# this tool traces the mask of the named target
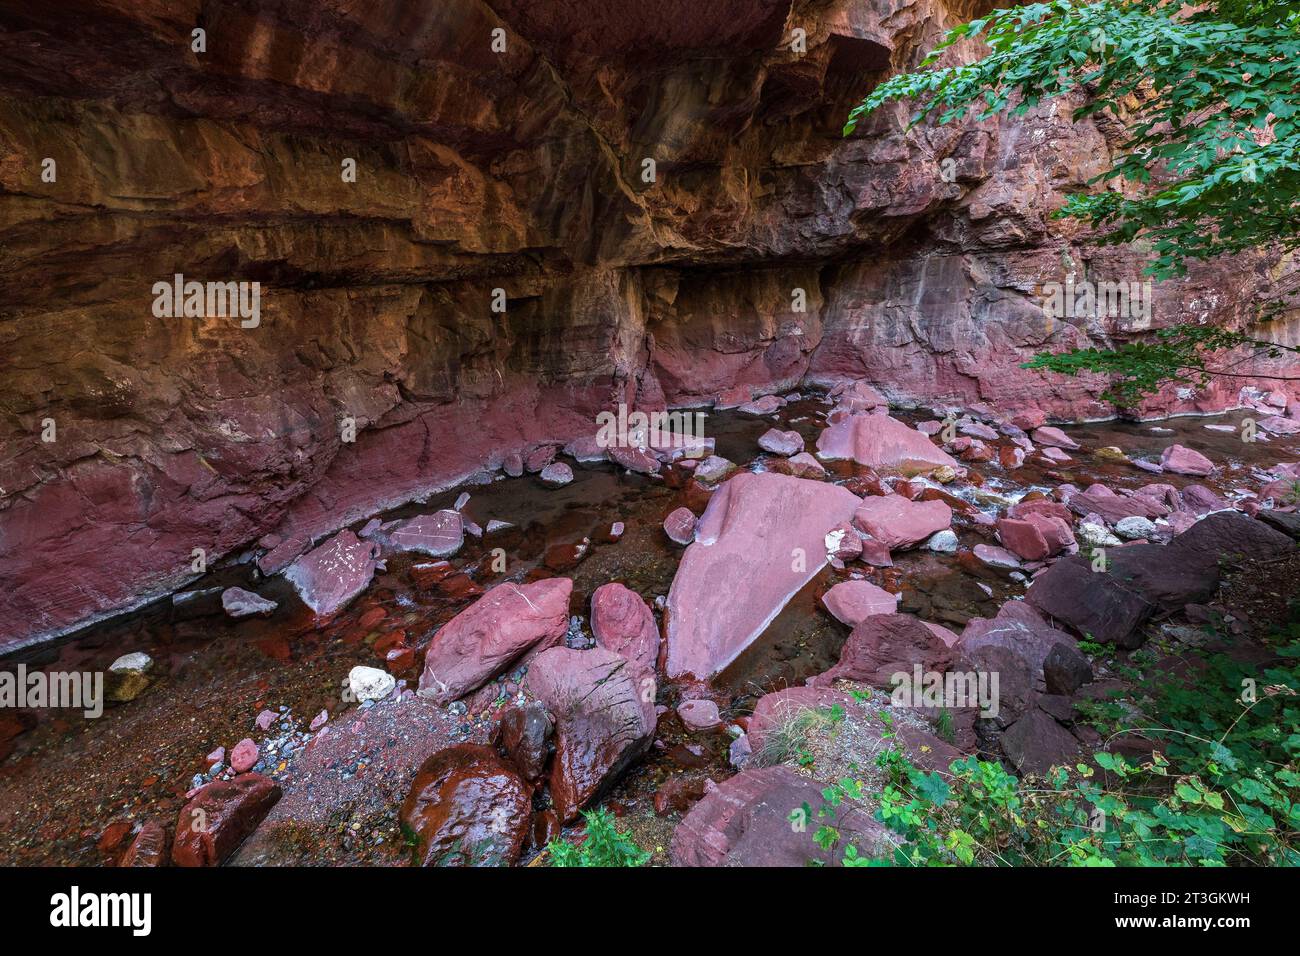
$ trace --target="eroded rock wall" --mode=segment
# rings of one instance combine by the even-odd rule
[[[623,401],[648,406],[705,403],[737,384],[757,391],[864,376],[895,400],[1035,405],[1062,417],[1105,415],[1097,382],[1041,378],[1016,366],[1035,351],[1131,330],[1050,320],[1042,311],[1040,286],[1069,274],[1137,279],[1138,252],[1086,249],[1075,227],[1048,219],[1053,208],[1105,165],[1112,133],[1053,105],[1024,119],[904,132],[906,111],[883,112],[845,140],[839,130],[849,109],[878,79],[916,64],[945,28],[989,4],[938,0],[664,0],[440,0],[68,0],[50,4],[0,3],[0,616],[0,649],[56,635],[190,581],[194,548],[214,563],[244,554],[272,573],[323,533],[497,465],[515,447],[592,432],[595,413]],[[1244,322],[1252,301],[1288,276],[1288,264],[1262,258],[1205,267],[1159,290],[1154,322]],[[261,324],[245,329],[233,318],[155,318],[152,285],[178,273],[192,280],[261,282]],[[1232,393],[1163,398],[1164,411],[1232,404]],[[356,160],[356,182],[342,179],[343,160]],[[791,50],[795,29],[806,31],[806,52]],[[493,289],[504,290],[506,312],[492,311]],[[342,441],[344,421],[356,422],[356,442]]]

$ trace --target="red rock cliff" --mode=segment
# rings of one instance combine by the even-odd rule
[[[1059,416],[1106,415],[1094,382],[1043,378],[1016,367],[1035,350],[1133,330],[1048,320],[1039,290],[1067,274],[1137,280],[1142,257],[1128,250],[1093,251],[1049,213],[1107,163],[1109,131],[1052,106],[1021,120],[906,132],[903,110],[877,117],[847,140],[839,132],[849,108],[880,78],[915,65],[944,29],[986,4],[940,0],[610,0],[63,0],[0,5],[0,648],[57,634],[184,584],[195,547],[215,560],[256,544],[265,570],[279,569],[312,540],[356,518],[498,465],[504,453],[539,440],[591,433],[595,412],[621,401],[650,405],[706,402],[738,383],[756,391],[863,376],[893,399],[1041,407]],[[1158,290],[1153,325],[1197,319],[1238,324],[1284,269],[1265,259],[1203,267]],[[178,273],[191,280],[261,282],[261,324],[247,329],[231,318],[155,318],[153,285]],[[1209,408],[1234,396],[1214,393],[1180,401]],[[343,420],[356,421],[356,442],[340,441]],[[494,289],[504,290],[505,313],[492,311]],[[354,159],[355,183],[340,173]]]

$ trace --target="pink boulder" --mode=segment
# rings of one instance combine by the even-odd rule
[[[1059,553],[1074,543],[1074,537],[1069,523],[1056,516],[1034,512],[1029,512],[1023,519],[1005,518],[997,521],[997,531],[1004,546],[1022,559],[1030,561],[1041,560]]]
[[[245,773],[251,770],[258,762],[259,750],[257,746],[251,739],[245,738],[235,745],[230,756],[230,763],[233,770],[237,773]]]
[[[885,414],[854,414],[845,417],[823,430],[817,441],[818,455],[824,459],[850,459],[874,469],[911,474],[925,473],[942,466],[959,467],[958,463],[934,444],[926,435]]]
[[[718,707],[714,702],[700,699],[684,701],[677,709],[677,714],[687,728],[692,731],[702,731],[716,728],[722,723]]]
[[[656,724],[654,677],[616,653],[599,647],[583,651],[554,646],[538,655],[529,666],[524,688],[546,707],[555,720],[555,756],[551,763],[550,790],[556,812],[563,823],[574,819],[580,810],[649,748]]]
[[[804,441],[802,437],[797,431],[791,430],[784,431],[773,428],[764,433],[758,440],[759,447],[770,453],[785,456],[792,456],[802,451],[804,447]]]
[[[1175,444],[1165,449],[1161,457],[1161,464],[1164,470],[1180,474],[1196,476],[1206,476],[1212,473],[1214,466],[1210,460],[1200,453],[1183,445]]]
[[[659,630],[651,610],[641,596],[615,581],[598,587],[591,597],[591,628],[598,644],[640,665],[650,671],[654,671],[659,649]]]
[[[877,614],[891,614],[896,612],[900,597],[861,579],[837,583],[823,595],[822,601],[827,610],[838,620],[850,627],[854,627],[867,617]]]
[[[552,578],[525,584],[505,583],[493,588],[475,603],[453,618],[436,633],[426,653],[424,669],[419,682],[419,694],[444,705],[477,689],[494,676],[509,667],[527,652],[560,641],[567,629],[572,581],[566,578]]]
[[[853,523],[872,538],[891,550],[911,547],[927,539],[936,532],[948,528],[952,519],[952,509],[942,501],[912,501],[897,494],[880,497],[874,496],[864,499],[854,513]]]
[[[792,597],[817,574],[827,561],[825,538],[828,532],[850,519],[861,499],[839,486],[772,473],[741,473],[729,479],[713,496],[696,527],[695,540],[683,554],[667,600],[667,672],[673,679],[690,673],[700,679],[710,679],[748,647]]]

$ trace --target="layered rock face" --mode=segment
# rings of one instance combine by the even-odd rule
[[[324,536],[361,517],[498,466],[513,450],[592,433],[595,413],[622,402],[644,408],[707,402],[736,385],[758,391],[865,377],[890,399],[1041,408],[1060,417],[1106,414],[1095,381],[1046,379],[1016,366],[1035,351],[1190,320],[1243,323],[1253,300],[1286,279],[1287,264],[1263,258],[1204,267],[1157,290],[1149,319],[1052,319],[1043,312],[1043,285],[1070,277],[1138,282],[1139,253],[1084,248],[1074,227],[1049,220],[1050,212],[1105,165],[1113,129],[1069,122],[1066,105],[1050,105],[1021,120],[905,132],[906,109],[881,114],[845,140],[839,130],[851,105],[883,77],[915,65],[945,28],[989,6],[972,0],[746,0],[580,3],[570,0],[372,0],[79,0],[0,10],[0,581],[0,649],[56,635],[179,587],[206,566],[244,554],[276,573]],[[167,317],[154,287],[180,274],[188,281],[260,283],[257,316]],[[1158,410],[1231,404],[1236,395],[1217,393],[1161,399]]]

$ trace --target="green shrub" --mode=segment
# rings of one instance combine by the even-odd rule
[[[896,746],[880,756],[891,780],[880,795],[877,817],[901,837],[891,859],[868,861],[852,845],[844,848],[845,865],[1142,866],[1300,865],[1300,624],[1292,623],[1275,649],[1283,663],[1260,673],[1222,653],[1202,657],[1193,677],[1182,682],[1165,675],[1142,681],[1127,701],[1128,729],[1150,739],[1158,749],[1141,766],[1108,751],[1094,754],[1092,764],[1053,768],[1042,780],[1022,781],[997,764],[970,757],[953,763],[946,775],[916,768]],[[861,797],[857,781],[845,780],[826,789],[831,818],[843,799]],[[1116,730],[1119,707],[1093,710],[1104,732]],[[814,835],[823,849],[836,845],[840,837],[829,821]]]
[[[552,840],[547,847],[553,867],[641,867],[651,858],[651,853],[640,849],[626,831],[621,831],[615,826],[613,815],[606,809],[601,808],[591,811],[584,811],[583,815],[586,821],[586,839],[578,846],[561,839]]]

